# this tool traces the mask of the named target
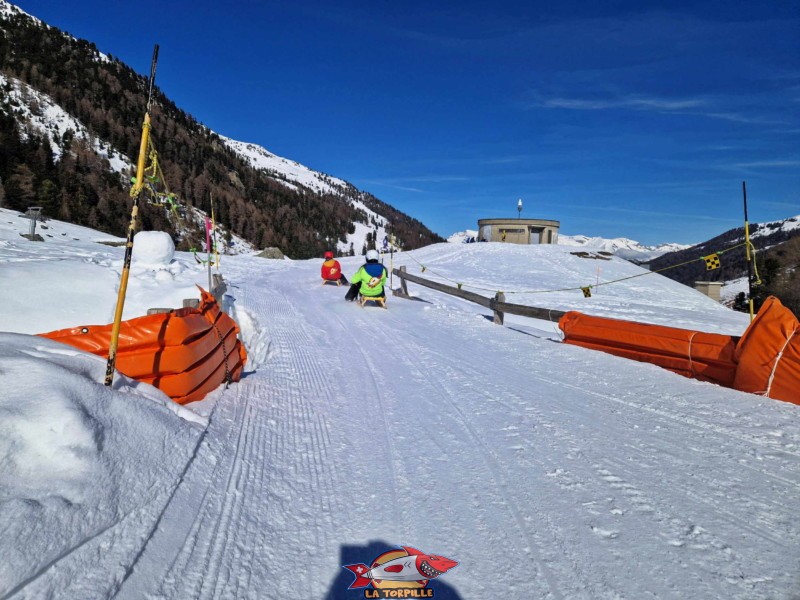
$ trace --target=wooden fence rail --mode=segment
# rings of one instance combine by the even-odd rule
[[[460,289],[456,287],[436,282],[408,273],[404,265],[397,269],[393,269],[393,274],[399,277],[401,281],[401,289],[393,291],[394,295],[401,297],[410,298],[407,287],[407,281],[476,303],[493,310],[494,314],[494,323],[503,325],[505,313],[521,316],[551,321],[560,319],[566,313],[562,311],[504,302],[506,298],[502,292],[497,292],[494,298],[489,298],[476,293]]]

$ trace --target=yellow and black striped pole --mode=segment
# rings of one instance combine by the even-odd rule
[[[138,200],[144,185],[145,175],[145,163],[148,152],[151,123],[149,112],[150,108],[159,46],[155,44],[151,67],[147,104],[142,129],[142,134],[137,164],[136,181],[130,192],[133,201],[130,224],[127,233],[124,259],[111,335],[105,380],[105,386],[112,386],[118,345],[120,328],[129,276],[134,236],[138,214]]]
[[[753,289],[752,291],[753,277],[753,258],[751,253],[749,229],[747,202],[746,182],[744,180],[742,184],[744,207],[744,224],[745,240],[746,256],[748,271],[748,299],[749,311],[751,322],[754,318]]]

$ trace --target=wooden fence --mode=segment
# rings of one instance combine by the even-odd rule
[[[393,274],[400,278],[401,284],[400,290],[394,290],[393,294],[399,297],[410,298],[407,287],[407,281],[476,303],[492,310],[494,314],[494,323],[503,325],[505,313],[509,314],[551,321],[560,319],[566,312],[562,311],[510,303],[505,302],[505,295],[501,292],[497,292],[493,298],[486,297],[476,293],[460,289],[456,287],[436,282],[408,273],[404,265],[397,269],[393,269]]]

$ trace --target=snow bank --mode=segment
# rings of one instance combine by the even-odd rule
[[[135,512],[158,510],[158,498],[169,492],[192,454],[205,424],[204,419],[176,405],[157,389],[118,376],[112,390],[104,386],[105,360],[42,338],[0,332],[0,390],[0,483],[0,557],[0,597],[12,592],[11,582],[30,581],[89,541],[117,527],[136,528]],[[131,553],[130,543],[116,549],[113,534],[105,538],[103,552]]]

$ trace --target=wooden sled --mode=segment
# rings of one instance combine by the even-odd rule
[[[342,285],[341,280],[330,280],[322,279],[322,285],[324,286],[330,284],[336,285],[337,287]]]
[[[370,297],[361,295],[359,299],[359,303],[362,308],[369,302],[379,305],[386,310],[386,297]]]

